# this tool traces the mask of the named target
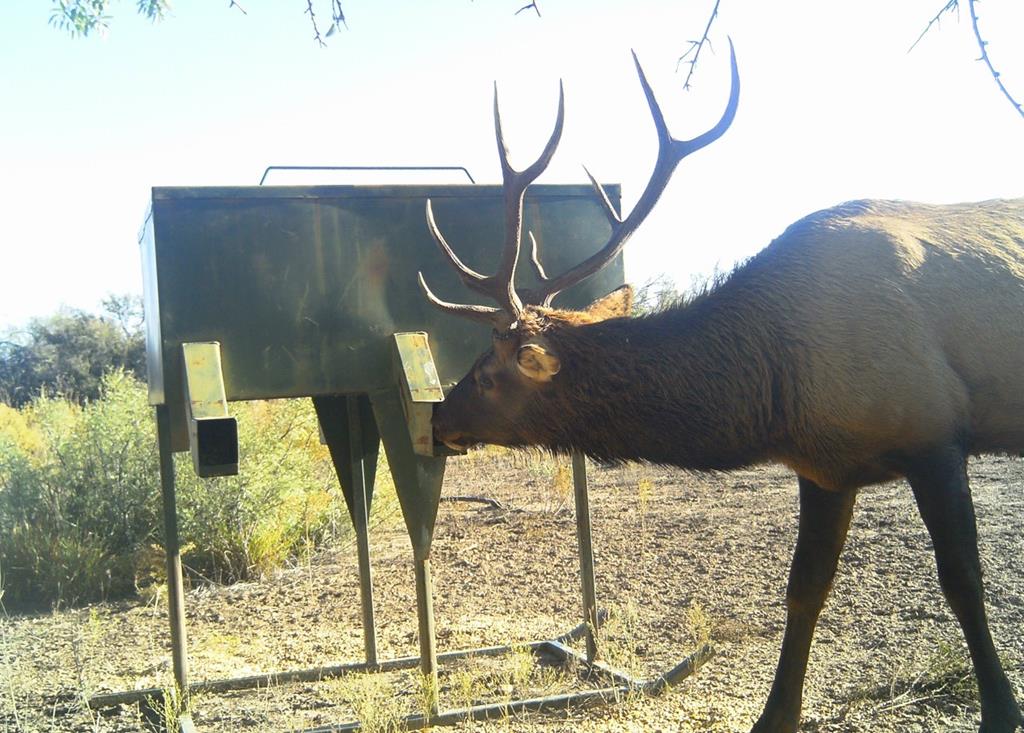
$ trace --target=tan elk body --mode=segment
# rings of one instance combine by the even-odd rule
[[[608,263],[655,204],[678,161],[721,136],[731,123],[738,99],[738,75],[733,57],[733,88],[724,118],[710,131],[691,141],[672,140],[642,71],[640,76],[661,141],[654,175],[630,216],[621,221],[604,199],[612,229],[608,243],[592,257],[561,275],[549,277],[541,265],[535,241],[531,260],[541,285],[520,294],[513,285],[521,232],[523,191],[545,168],[561,135],[562,103],[554,132],[539,160],[520,174],[509,167],[499,122],[497,128],[506,192],[506,241],[497,275],[486,277],[465,267],[442,237],[428,204],[429,229],[468,287],[497,299],[500,308],[451,304],[438,300],[420,279],[426,295],[437,307],[495,326],[493,345],[434,411],[434,438],[459,449],[482,442],[582,452],[606,463],[638,460],[701,470],[724,470],[766,462],[783,462],[797,473],[800,492],[800,527],[787,590],[787,625],[771,695],[753,729],[756,733],[794,733],[799,723],[802,688],[813,630],[832,581],[859,487],[899,477],[907,478],[934,544],[941,586],[963,630],[974,664],[980,693],[982,733],[1011,733],[1023,720],[987,627],[966,461],[979,453],[1024,453],[1024,199],[941,206],[885,201],[854,201],[805,217],[725,279],[694,299],[643,317],[628,317],[631,293],[622,288],[581,313],[550,308],[553,296]]]
[[[934,445],[965,441],[969,453],[1024,451],[1024,200],[945,206],[879,201],[852,202],[803,218],[715,290],[687,308],[650,317],[680,324],[700,318],[702,338],[680,354],[678,371],[688,372],[694,361],[716,376],[739,365],[709,401],[723,412],[738,411],[734,421],[763,429],[738,436],[737,452],[756,445],[764,451],[754,459],[779,461],[827,489],[850,489],[902,475],[889,461],[899,453],[909,455]]]

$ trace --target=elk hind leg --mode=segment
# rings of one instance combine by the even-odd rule
[[[799,480],[800,498],[800,516],[798,536],[791,567],[786,599],[787,621],[781,652],[772,687],[763,712],[751,733],[794,733],[799,725],[803,684],[812,637],[817,620],[831,586],[850,522],[856,491],[834,492],[825,490],[802,476]]]
[[[966,457],[959,448],[951,448],[916,460],[906,473],[920,512],[933,541],[940,584],[950,606],[961,625],[973,662],[977,679],[982,712],[981,733],[1012,733],[1024,720],[997,654],[989,631],[984,604],[982,576],[978,553],[975,515],[966,470]]]

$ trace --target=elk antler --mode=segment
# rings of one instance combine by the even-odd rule
[[[557,277],[546,277],[537,259],[536,241],[533,241],[532,260],[541,285],[523,294],[523,301],[530,304],[548,306],[557,294],[601,270],[619,254],[628,239],[655,206],[677,165],[688,155],[710,144],[722,136],[732,123],[738,105],[739,89],[739,77],[734,49],[730,38],[731,89],[727,106],[719,122],[707,132],[691,140],[681,141],[671,137],[662,113],[635,53],[633,55],[641,84],[648,102],[659,139],[659,149],[656,164],[650,180],[630,214],[623,220],[616,213],[603,188],[588,170],[584,168],[599,196],[612,229],[611,237],[601,250]]]
[[[418,278],[420,286],[429,301],[446,312],[491,324],[502,330],[520,319],[524,305],[514,287],[515,270],[519,255],[522,231],[523,201],[526,189],[545,170],[554,154],[562,133],[564,118],[564,91],[560,81],[558,108],[554,129],[540,156],[532,165],[521,171],[512,168],[508,159],[508,149],[503,137],[496,84],[494,102],[495,131],[502,170],[505,220],[505,237],[499,269],[493,276],[484,276],[465,265],[446,241],[435,221],[430,200],[426,204],[426,217],[429,231],[442,252],[456,269],[462,282],[470,289],[496,300],[501,307],[497,308],[476,305],[456,304],[443,301],[436,297],[428,287],[421,272]]]
[[[630,214],[624,220],[618,216],[603,188],[589,171],[584,168],[601,201],[612,230],[609,240],[598,252],[560,275],[553,277],[547,275],[539,259],[537,243],[531,232],[531,263],[540,285],[519,296],[514,287],[515,268],[519,256],[525,190],[547,167],[560,139],[564,116],[564,97],[561,83],[555,128],[540,157],[524,171],[514,171],[508,161],[508,151],[503,139],[496,89],[494,107],[496,135],[502,167],[505,208],[505,241],[498,273],[492,276],[484,276],[465,265],[446,242],[435,222],[430,201],[426,204],[426,216],[429,230],[441,250],[457,270],[460,278],[466,286],[497,301],[501,308],[450,303],[440,300],[430,290],[420,272],[419,284],[429,301],[446,312],[491,324],[500,329],[506,328],[521,318],[524,304],[548,306],[557,294],[601,270],[619,254],[628,239],[651,211],[664,191],[674,171],[683,158],[717,140],[730,126],[737,110],[740,86],[735,52],[730,38],[731,90],[725,111],[714,127],[693,139],[682,141],[672,137],[656,99],[635,53],[633,57],[659,138],[659,151],[651,178]]]

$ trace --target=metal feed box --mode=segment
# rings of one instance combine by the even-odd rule
[[[191,449],[196,472],[205,477],[238,472],[237,429],[228,409],[229,401],[311,396],[355,529],[367,669],[377,665],[367,521],[379,448],[383,444],[413,549],[421,672],[438,682],[429,557],[445,464],[445,451],[432,443],[431,409],[490,344],[489,328],[445,315],[429,303],[416,284],[421,270],[438,296],[463,303],[473,298],[430,236],[425,217],[425,203],[430,198],[437,221],[465,264],[486,274],[497,270],[504,236],[504,199],[498,185],[156,188],[140,236],[144,276],[149,397],[156,414],[164,514],[170,624],[175,683],[179,691],[264,686],[274,679],[320,679],[326,668],[190,684],[172,453]],[[525,197],[524,226],[540,241],[542,264],[553,274],[570,268],[603,247],[611,230],[605,211],[590,186],[531,186]],[[623,284],[622,258],[568,291],[556,304],[581,307]],[[89,703],[96,706],[161,695],[158,689],[100,696]],[[524,250],[516,284],[528,287],[537,285]],[[584,625],[581,634],[597,624],[596,606]],[[619,188],[607,187],[613,204],[618,205]],[[180,729],[191,728],[183,714]]]
[[[466,303],[477,297],[465,288],[429,236],[425,221],[425,201],[431,198],[438,223],[467,265],[487,274],[496,270],[503,234],[502,196],[499,186],[441,185],[433,186],[369,186],[153,188],[151,207],[140,236],[145,286],[149,396],[151,404],[169,406],[172,451],[185,451],[189,446],[182,368],[182,343],[219,342],[227,400],[362,394],[394,387],[391,338],[395,332],[426,331],[442,385],[456,382],[489,345],[489,331],[431,308],[417,286],[416,273],[421,270],[439,297]],[[606,239],[610,227],[591,187],[573,185],[537,185],[527,191],[523,230],[532,230],[542,246],[541,258],[549,274],[561,272],[597,250]],[[580,307],[621,285],[624,277],[621,256],[604,270],[563,294],[555,305]],[[535,284],[524,247],[516,283],[528,287]],[[608,187],[612,202],[618,204],[618,186]]]

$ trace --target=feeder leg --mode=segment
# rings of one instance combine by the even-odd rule
[[[595,633],[598,626],[594,562],[586,465],[584,454],[574,450],[572,457],[574,492],[581,579],[584,621],[587,625],[586,638],[587,661],[593,663],[597,656]]]
[[[377,653],[368,532],[368,519],[369,507],[362,455],[362,438],[359,420],[358,402],[356,398],[347,398],[347,414],[350,440],[349,444],[352,468],[352,490],[353,500],[352,511],[357,542],[357,551],[360,581],[360,589],[364,642],[365,661],[369,664],[377,664]]]
[[[419,455],[414,450],[409,428],[399,391],[395,389],[372,394],[370,398],[377,424],[384,446],[414,554],[421,670],[425,677],[424,683],[430,685],[432,710],[437,708],[437,656],[434,626],[429,556],[445,467],[445,458]]]
[[[430,715],[435,715],[439,712],[438,689],[438,669],[433,607],[433,591],[429,557],[415,558],[415,576],[418,618],[418,634],[421,672],[423,676],[423,684],[430,688],[424,692],[429,696]]]
[[[171,444],[170,413],[167,405],[158,405],[156,409],[157,431],[165,536],[164,543],[167,567],[167,580],[170,628],[174,677],[182,710],[188,710],[188,667],[183,584],[176,507],[175,482]]]
[[[313,398],[324,439],[331,454],[349,511],[355,534],[360,583],[360,596],[364,642],[364,653],[367,664],[376,665],[378,660],[368,532],[368,519],[380,442],[373,416],[366,396],[329,396]]]

